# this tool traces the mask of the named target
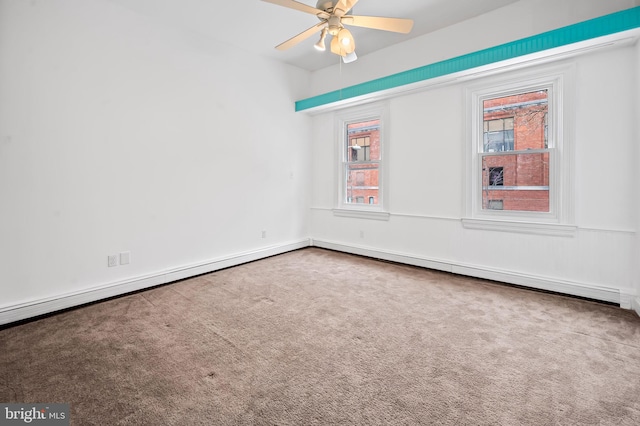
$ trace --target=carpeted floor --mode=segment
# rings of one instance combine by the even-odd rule
[[[474,279],[310,248],[247,264],[59,314],[0,331],[0,402],[70,402],[72,425],[428,425],[640,425],[640,318],[634,313],[603,304],[509,287]]]

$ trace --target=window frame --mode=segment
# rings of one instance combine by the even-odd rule
[[[337,155],[335,161],[337,169],[336,173],[337,179],[334,214],[335,216],[354,217],[368,219],[389,220],[387,187],[388,183],[387,169],[388,159],[388,139],[389,105],[387,101],[378,103],[349,108],[335,112],[335,131]],[[378,164],[378,191],[377,198],[378,204],[369,204],[366,199],[364,203],[347,202],[346,186],[348,158],[348,146],[350,142],[347,125],[368,120],[379,120],[379,160],[372,161]]]
[[[467,119],[466,124],[467,130],[465,148],[466,165],[465,190],[465,216],[462,222],[466,228],[517,231],[520,223],[522,232],[531,233],[573,235],[575,228],[572,224],[573,220],[573,161],[571,149],[574,109],[573,108],[574,90],[573,85],[574,65],[569,64],[511,72],[507,75],[492,76],[476,81],[465,89],[465,94]],[[488,155],[484,151],[484,113],[483,104],[485,100],[544,89],[548,90],[548,108],[546,120],[546,130],[547,148],[539,151],[549,152],[549,212],[497,210],[482,208],[482,159]],[[499,153],[504,156],[538,151],[514,151]]]

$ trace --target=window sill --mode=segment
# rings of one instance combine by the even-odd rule
[[[333,211],[334,216],[355,218],[362,219],[380,220],[387,221],[389,220],[390,215],[388,212],[380,211],[374,211],[368,210],[336,208]]]
[[[574,237],[577,231],[577,226],[573,225],[569,225],[546,223],[524,222],[501,220],[478,219],[462,218],[463,228],[470,229],[496,231],[505,232],[530,234],[551,236]]]

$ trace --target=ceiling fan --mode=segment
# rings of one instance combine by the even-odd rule
[[[342,57],[343,61],[348,64],[358,58],[355,53],[355,42],[351,32],[344,26],[346,25],[369,28],[401,33],[409,33],[413,26],[413,21],[409,19],[382,17],[347,15],[359,0],[318,0],[315,8],[293,0],[263,0],[263,1],[315,15],[321,22],[284,42],[275,47],[279,50],[286,50],[317,33],[321,31],[320,39],[315,45],[316,49],[325,51],[325,39],[328,34],[332,36],[330,47],[331,52]]]

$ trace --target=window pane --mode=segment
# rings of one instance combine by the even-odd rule
[[[505,130],[503,131],[485,132],[484,137],[484,152],[489,152],[514,151],[514,135],[513,130]]]
[[[547,149],[546,134],[546,117],[548,109],[548,90],[540,90],[484,100],[483,105],[483,129],[484,137],[483,152],[498,152],[533,149]]]
[[[504,171],[503,167],[489,167],[489,180],[488,185],[491,186],[503,186],[504,184]]]
[[[514,126],[514,118],[512,117],[508,118],[505,118],[504,121],[504,130],[513,130]]]
[[[493,155],[487,154],[482,157],[482,209],[497,209],[515,211],[526,211],[549,212],[549,152],[542,153],[523,153],[504,155]]]
[[[348,162],[380,161],[380,119],[352,123],[347,125],[347,132],[348,136],[346,157]]]
[[[503,200],[489,200],[488,203],[488,209],[493,210],[503,210]]]
[[[377,205],[379,197],[379,165],[376,163],[362,164],[348,163],[346,166],[346,175],[347,177],[345,194],[347,203],[364,203],[367,199],[369,204]]]

